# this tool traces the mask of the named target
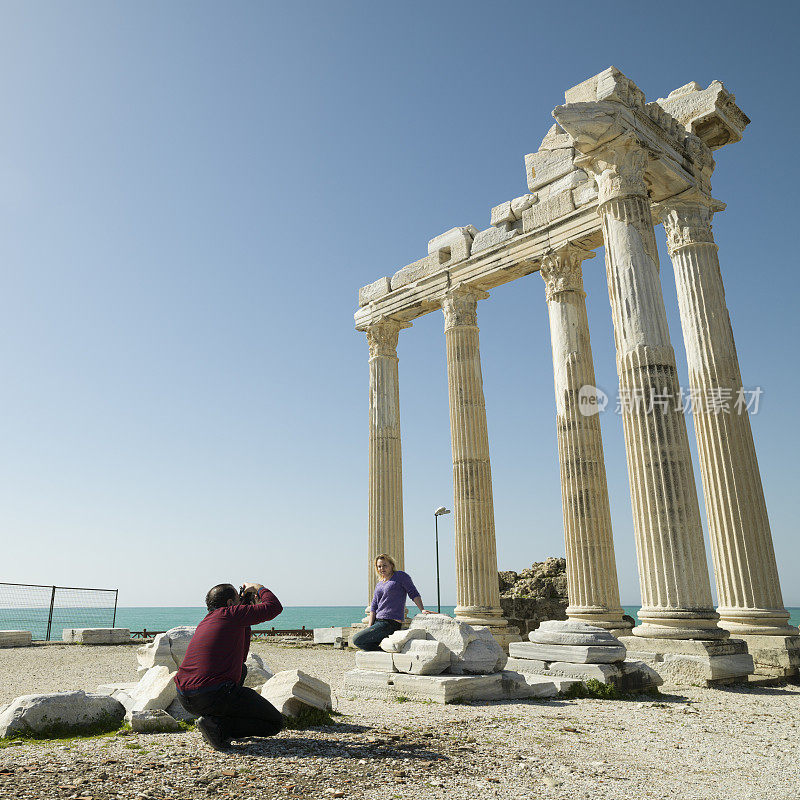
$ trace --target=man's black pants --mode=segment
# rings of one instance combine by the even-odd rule
[[[276,735],[284,726],[284,721],[280,712],[268,701],[254,690],[231,682],[212,690],[188,695],[178,694],[178,698],[185,709],[194,715],[210,717],[219,725],[223,739],[236,739],[253,736],[265,737]]]

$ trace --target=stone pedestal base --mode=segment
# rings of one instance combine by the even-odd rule
[[[628,636],[619,638],[632,657],[643,662],[659,673],[665,682],[681,685],[712,686],[747,681],[747,676],[754,672],[753,658],[747,651],[747,645],[740,639],[712,640],[690,640],[649,638],[638,636]]]
[[[513,642],[518,642],[522,641],[519,629],[513,626],[508,625],[502,627],[488,626],[493,637],[506,653],[508,654],[509,644]]]
[[[755,667],[755,674],[776,677],[792,677],[800,675],[800,636],[744,635],[738,635],[737,638],[742,640],[746,643],[748,653],[752,656]]]
[[[91,644],[125,644],[131,642],[130,630],[125,628],[85,628],[81,629],[63,629],[62,634],[62,641],[66,643]]]
[[[506,700],[555,697],[560,689],[554,681],[542,676],[528,675],[512,672],[503,672],[486,675],[465,676],[443,675],[427,676],[356,669],[346,672],[343,689],[344,695],[373,699],[390,699],[400,697],[444,704],[456,702],[488,700]]]
[[[347,642],[356,629],[354,626],[313,628],[314,638],[314,644],[337,644],[337,640]],[[363,629],[363,623],[358,626]]]
[[[30,631],[14,630],[0,630],[0,647],[13,647],[30,646],[32,643],[32,634]]]

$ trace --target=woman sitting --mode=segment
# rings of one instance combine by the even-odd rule
[[[378,651],[382,640],[401,628],[405,613],[405,599],[407,595],[424,614],[432,613],[425,610],[420,594],[407,572],[396,570],[393,558],[386,554],[380,554],[375,560],[375,568],[378,576],[378,580],[368,614],[368,627],[353,636],[352,643],[356,648],[367,651]]]

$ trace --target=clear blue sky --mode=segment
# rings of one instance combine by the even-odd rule
[[[614,63],[654,99],[689,81],[723,80],[752,121],[742,142],[718,151],[714,193],[729,206],[714,222],[745,385],[763,387],[762,407],[753,424],[787,605],[800,605],[800,539],[797,520],[798,280],[796,243],[798,15],[797,3],[655,4],[535,3],[3,2],[0,53],[3,123],[0,127],[0,511],[0,581],[119,587],[121,605],[198,605],[209,584],[253,576],[272,586],[287,605],[360,604],[365,598],[367,471],[367,347],[351,323],[359,287],[425,255],[427,240],[455,225],[488,226],[490,207],[526,192],[523,155],[536,150],[566,89]],[[496,290],[478,309],[493,469],[500,568],[519,568],[563,551],[549,333],[542,281],[535,275]],[[453,501],[442,316],[437,311],[401,334],[400,357],[407,567],[429,601],[435,599],[432,510]],[[620,418],[606,412],[603,425],[621,591],[625,604],[640,600]],[[602,252],[585,268],[598,385],[613,393],[617,383]],[[665,298],[683,382],[686,370],[672,271],[658,227]],[[455,601],[451,516],[442,519],[443,600]]]

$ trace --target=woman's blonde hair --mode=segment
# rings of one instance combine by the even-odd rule
[[[389,555],[384,553],[377,556],[374,562],[376,574],[381,575],[378,571],[377,566],[378,561],[382,559],[389,562],[391,564],[393,572],[396,571],[396,567],[394,559]]]

